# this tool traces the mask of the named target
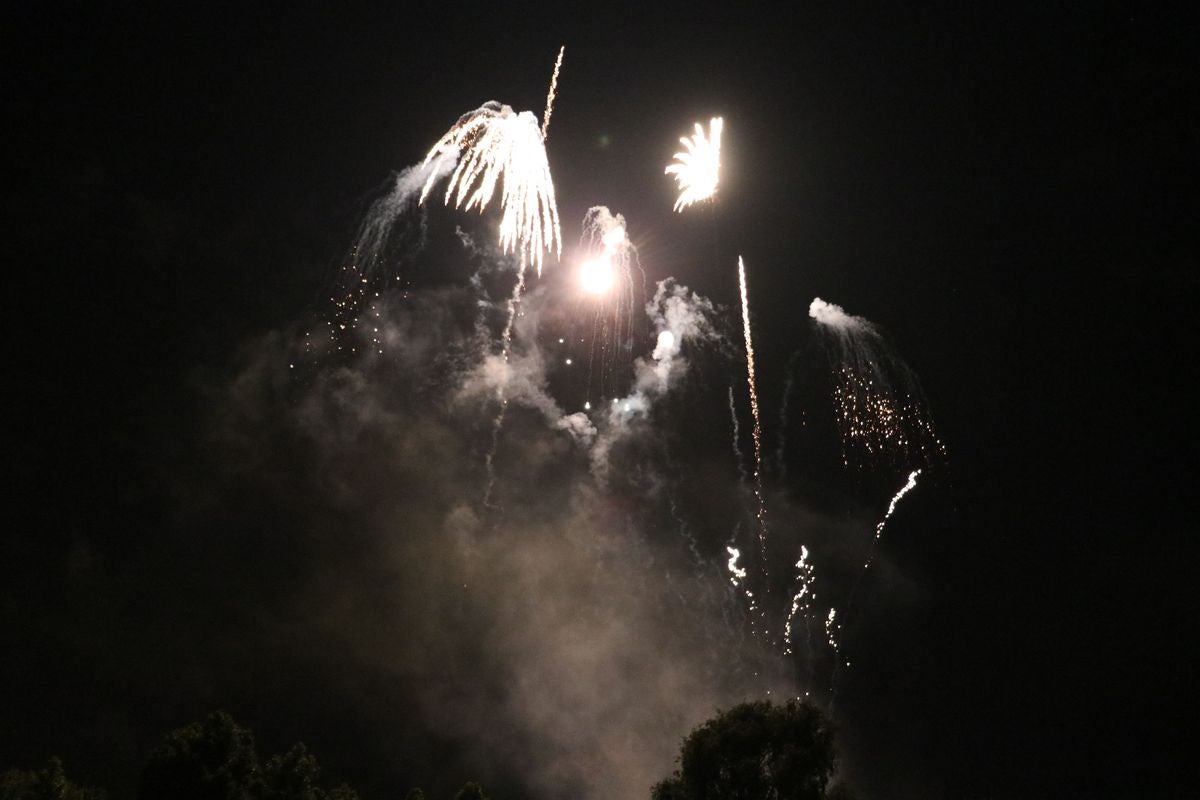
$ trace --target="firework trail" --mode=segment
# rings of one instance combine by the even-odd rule
[[[735,402],[733,387],[731,384],[728,388],[728,399],[732,428],[732,442],[735,461],[741,481],[744,484],[748,479],[743,456],[740,445],[740,425]]]
[[[739,286],[742,309],[743,328],[747,365],[747,377],[753,422],[754,462],[754,489],[757,502],[757,517],[759,532],[758,536],[760,557],[764,580],[768,579],[767,556],[766,548],[768,531],[762,481],[762,436],[756,377],[755,355],[753,345],[747,285],[743,259],[739,256],[738,267]]]
[[[876,527],[875,534],[870,547],[867,558],[860,573],[859,580],[870,566],[873,559],[875,546],[881,537],[886,524],[892,515],[899,501],[916,486],[917,477],[921,474],[922,469],[916,469],[910,473],[905,484],[892,498],[885,514]],[[853,589],[850,598],[853,599]],[[857,589],[857,580],[854,588]]]
[[[934,431],[923,393],[915,374],[890,348],[872,323],[860,317],[848,315],[841,307],[815,297],[808,312],[827,338],[832,357],[836,362],[833,398],[841,435],[843,464],[861,467],[867,462],[904,463],[917,451],[926,465],[945,457],[945,448]]]
[[[795,582],[797,588],[793,596],[788,614],[785,623],[783,642],[785,655],[791,655],[793,646],[792,627],[796,614],[801,608],[805,609],[806,636],[807,630],[808,610],[815,595],[811,592],[815,574],[814,566],[808,561],[809,553],[808,549],[802,545],[800,558],[795,565],[797,572]],[[809,662],[811,667],[811,638],[806,638],[810,655]]]
[[[517,252],[523,269],[527,263],[534,263],[541,276],[543,251],[561,256],[561,235],[553,185],[544,146],[544,141],[535,116],[529,111],[516,113],[510,106],[491,101],[461,117],[433,147],[425,159],[425,164],[458,156],[459,160],[450,177],[444,203],[466,210],[476,207],[481,213],[493,197],[498,182],[502,182],[501,199],[500,246],[505,253]],[[437,170],[425,183],[419,202],[424,202],[437,178]]]
[[[831,607],[827,616],[825,623],[826,638],[829,645],[834,653],[836,659],[839,648],[839,642],[837,636],[840,626],[836,619],[837,612],[836,608]]]
[[[719,183],[721,135],[723,127],[723,118],[715,117],[710,122],[708,136],[700,123],[695,123],[695,135],[691,137],[681,137],[680,141],[687,149],[674,154],[675,162],[665,167],[665,174],[674,176],[681,193],[673,207],[678,213],[688,206],[714,197]]]
[[[548,92],[541,130],[542,139],[544,144],[547,137],[548,128],[556,95],[556,88],[565,50],[565,45],[562,45],[556,60]]]
[[[843,618],[848,619],[853,607],[854,601],[863,578],[873,561],[875,548],[881,537],[886,525],[899,503],[917,484],[917,479],[923,470],[917,469],[909,473],[905,484],[900,488],[892,498],[885,513],[876,526],[874,536],[871,542],[866,559],[851,589],[845,605]],[[835,661],[831,681],[831,711],[836,697],[838,676],[841,666],[838,635],[842,626],[833,622],[833,614],[832,609],[826,628],[830,644],[834,651]],[[845,666],[850,665],[847,660]]]

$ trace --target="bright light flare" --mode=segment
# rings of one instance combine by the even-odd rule
[[[674,176],[681,193],[674,206],[675,211],[682,212],[683,208],[714,197],[719,183],[721,135],[723,127],[723,118],[715,117],[711,119],[707,136],[700,122],[695,124],[695,135],[691,137],[681,137],[680,141],[687,149],[674,155],[675,162],[665,167],[665,173]]]
[[[607,294],[615,282],[615,273],[609,258],[603,256],[584,261],[579,270],[579,281],[583,289],[590,294],[599,296]]]

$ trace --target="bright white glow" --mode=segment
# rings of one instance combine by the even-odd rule
[[[719,179],[721,136],[724,121],[721,117],[713,117],[710,122],[709,133],[706,137],[702,124],[696,123],[694,137],[681,137],[680,141],[687,150],[674,154],[675,162],[666,167],[665,173],[675,177],[680,193],[673,209],[678,212],[690,205],[713,197],[716,193]]]
[[[673,332],[669,330],[663,330],[658,335],[655,348],[656,358],[660,359],[676,352],[676,338]]]
[[[607,256],[602,256],[585,261],[581,266],[579,272],[580,283],[585,290],[594,295],[603,295],[607,293],[614,283],[615,277],[611,261]]]
[[[611,226],[608,230],[603,233],[601,241],[605,249],[609,251],[615,250],[626,243],[626,232],[623,225],[618,222]]]

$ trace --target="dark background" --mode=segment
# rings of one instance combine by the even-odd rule
[[[138,610],[158,596],[155,542],[172,522],[156,471],[180,462],[163,432],[187,428],[200,403],[189,380],[198,367],[226,364],[244,340],[316,307],[368,201],[393,171],[416,162],[457,116],[491,98],[541,114],[547,77],[560,43],[568,47],[547,147],[568,244],[586,207],[600,202],[625,214],[650,277],[672,275],[728,306],[737,302],[731,264],[742,253],[750,270],[761,364],[785,364],[814,295],[878,322],[920,375],[949,454],[947,478],[934,494],[916,494],[889,534],[892,554],[929,598],[893,638],[883,637],[853,689],[863,706],[877,699],[899,715],[860,737],[875,760],[874,796],[882,797],[914,748],[946,797],[1180,797],[1196,774],[1183,743],[1192,724],[1196,442],[1196,254],[1192,237],[1198,90],[1193,21],[1131,3],[1086,9],[1044,2],[968,10],[950,2],[917,8],[799,4],[785,11],[731,7],[720,14],[638,7],[479,9],[468,5],[345,10],[339,4],[299,3],[249,10],[49,7],[12,14],[4,31],[7,411],[1,605],[0,766],[31,764],[59,752],[73,773],[126,793],[161,733],[210,710],[188,693],[131,685],[178,680],[178,662],[159,654]],[[715,114],[726,118],[724,181],[717,206],[672,216],[673,186],[661,171],[692,122]],[[316,738],[321,714],[192,694],[228,707],[270,744]],[[330,744],[332,771],[376,797],[402,789]],[[121,577],[99,592],[73,577],[96,559]],[[438,742],[405,777],[437,771]],[[784,377],[763,375],[773,398]],[[199,558],[199,569],[231,568]]]

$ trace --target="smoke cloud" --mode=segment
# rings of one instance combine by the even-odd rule
[[[482,296],[478,279],[469,285],[386,295],[369,308],[370,324],[350,327],[365,343],[350,357],[311,353],[299,337],[276,332],[245,349],[239,373],[212,388],[205,445],[214,472],[188,489],[189,513],[202,516],[235,496],[249,496],[270,541],[292,565],[288,597],[260,597],[266,590],[251,581],[230,588],[282,630],[276,646],[332,683],[335,697],[387,728],[387,704],[411,710],[395,727],[418,728],[449,740],[462,768],[449,782],[478,778],[539,796],[646,797],[651,784],[670,773],[681,736],[717,709],[762,693],[761,653],[745,644],[741,617],[717,561],[699,568],[694,529],[674,502],[670,458],[659,441],[668,397],[684,383],[691,351],[719,340],[712,303],[671,280],[662,282],[644,309],[658,337],[653,352],[636,360],[630,391],[606,407],[567,415],[546,388],[552,363],[538,346],[544,295],[534,291],[523,300],[508,360],[496,350],[486,320],[501,301]],[[509,404],[496,447],[494,508],[483,508],[484,458],[501,388]],[[406,780],[436,787],[440,781],[411,766],[397,768]],[[620,468],[620,491],[609,491],[607,477]]]
[[[810,305],[809,312],[810,317],[820,324],[837,330],[871,333],[875,333],[874,327],[867,319],[847,314],[841,306],[824,301],[819,298],[814,298]]]

